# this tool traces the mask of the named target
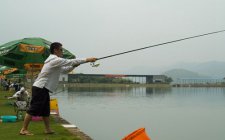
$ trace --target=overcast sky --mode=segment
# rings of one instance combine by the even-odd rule
[[[35,0],[0,0],[0,45],[13,40],[21,39],[27,37],[41,37],[52,42],[57,41],[62,43],[64,47],[73,53],[78,57],[101,57],[121,52],[148,46],[169,41],[191,36],[225,29],[225,0]],[[133,69],[139,69],[148,68],[149,72],[142,74],[157,74],[162,71],[164,67],[173,65],[178,63],[191,62],[225,61],[225,33],[221,33],[213,35],[161,46],[110,58],[99,61],[101,65],[97,68],[93,68],[86,64],[77,68],[76,72],[89,73],[110,73],[125,74],[129,71],[131,74]]]

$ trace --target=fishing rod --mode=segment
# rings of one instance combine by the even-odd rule
[[[153,45],[149,46],[136,49],[131,50],[118,53],[102,57],[96,59],[96,60],[100,60],[116,56],[124,54],[133,52],[142,50],[158,46],[169,44],[182,41],[191,39],[200,37],[205,36],[206,36],[219,33],[224,32],[225,32],[225,30],[221,30],[219,31],[211,32],[203,34],[192,36],[184,38],[171,41],[166,42]],[[90,63],[92,67],[97,67],[101,64],[97,63],[95,64],[93,61],[92,63]]]

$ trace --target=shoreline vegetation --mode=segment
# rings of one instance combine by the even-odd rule
[[[108,84],[100,83],[72,83],[64,82],[60,82],[59,86],[62,87],[90,87],[97,88],[104,87],[108,88],[107,87],[111,88],[114,87],[122,87],[126,88],[131,87],[140,87],[157,88],[164,88],[179,87],[177,88],[182,87],[225,87],[225,85],[224,83],[212,84],[174,84],[162,83],[146,84],[110,84],[106,83]]]
[[[126,88],[139,87],[156,88],[165,88],[178,87],[176,88],[183,87],[225,87],[225,83],[207,84],[174,84],[162,83],[144,84],[136,84],[134,83],[130,84],[126,84],[118,83],[120,84],[114,83],[74,83],[64,82],[60,82],[58,88],[76,87],[84,87],[99,88],[103,87],[104,88]],[[31,89],[31,83],[26,82],[25,85],[25,86],[28,90]]]
[[[158,88],[156,87],[161,88],[165,88],[172,87],[168,84],[110,84],[106,83],[108,84],[100,83],[60,83],[61,87],[63,84],[63,86],[68,87],[97,87],[95,88],[102,87],[151,87]]]

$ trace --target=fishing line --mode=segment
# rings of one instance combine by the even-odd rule
[[[221,31],[217,31],[203,34],[192,36],[184,38],[171,41],[166,42],[153,45],[141,48],[131,50],[118,53],[102,57],[96,59],[99,60],[100,60],[116,56],[124,54],[133,52],[142,50],[158,46],[160,46],[173,43],[182,41],[191,39],[200,37],[205,36],[206,36],[219,33],[224,32],[225,32],[225,30],[219,30]],[[99,64],[91,63],[92,67],[96,67],[100,65]]]
[[[63,90],[59,91],[50,93],[49,91],[49,95],[52,96],[56,95],[56,94],[64,92],[66,90]]]

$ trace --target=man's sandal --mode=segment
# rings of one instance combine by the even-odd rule
[[[34,135],[34,134],[28,131],[22,131],[18,134],[23,135],[30,136]]]
[[[55,134],[55,131],[46,131],[43,133],[48,134]]]

